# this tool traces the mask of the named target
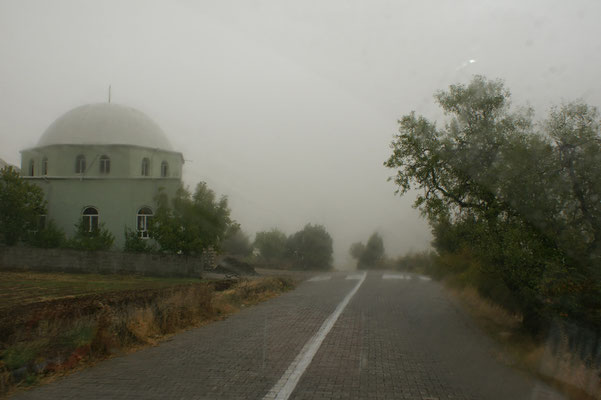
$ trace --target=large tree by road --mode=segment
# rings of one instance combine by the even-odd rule
[[[581,103],[572,103],[553,109],[544,124],[534,124],[532,109],[511,110],[510,95],[503,83],[477,76],[467,85],[451,85],[448,91],[436,93],[436,99],[449,119],[442,127],[414,113],[403,116],[399,122],[399,132],[391,143],[392,154],[384,165],[397,171],[391,179],[398,187],[397,193],[404,194],[411,189],[419,190],[415,204],[427,218],[433,228],[435,246],[440,254],[467,254],[476,261],[472,278],[483,293],[523,313],[525,326],[534,331],[541,329],[549,319],[560,316],[601,327],[601,315],[593,311],[600,306],[601,207],[601,134],[597,109]]]

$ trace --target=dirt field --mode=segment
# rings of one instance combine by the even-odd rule
[[[237,279],[203,280],[192,278],[158,278],[129,276],[81,274],[0,272],[0,398],[17,388],[25,388],[90,363],[148,345],[153,345],[176,332],[223,318],[243,308],[271,298],[294,287],[295,279],[279,277],[257,277]]]
[[[0,271],[0,310],[4,310],[15,306],[85,295],[127,290],[148,289],[155,289],[184,284],[201,282],[196,278],[162,278],[120,275],[77,274],[57,273],[15,272]]]

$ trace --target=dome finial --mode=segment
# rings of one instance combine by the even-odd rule
[[[108,103],[111,103],[111,85],[109,85],[108,94]]]

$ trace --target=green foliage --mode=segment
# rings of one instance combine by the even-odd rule
[[[226,234],[226,237],[221,246],[222,251],[228,254],[232,255],[236,255],[245,257],[250,255],[252,252],[252,247],[248,235],[240,229],[240,225],[236,223],[230,225]]]
[[[46,214],[46,204],[42,190],[38,187],[24,179],[20,177],[19,173],[11,167],[0,169],[0,239],[4,244],[11,245],[16,244],[19,240],[26,239],[28,232],[37,229],[38,216]]]
[[[124,234],[125,238],[124,251],[129,252],[153,252],[157,250],[155,243],[152,239],[145,238],[141,238],[138,232],[129,228],[126,228]]]
[[[394,268],[403,271],[411,272],[428,275],[437,275],[436,266],[436,254],[431,251],[423,251],[421,252],[410,252],[393,260]]]
[[[353,259],[359,260],[364,253],[366,248],[365,244],[361,242],[352,243],[349,249],[349,253]]]
[[[287,238],[286,234],[275,228],[269,231],[265,231],[256,233],[253,247],[259,249],[261,258],[266,261],[280,261],[284,259],[286,255],[286,250]]]
[[[435,247],[440,255],[440,265],[460,280],[469,281],[485,295],[502,304],[514,303],[524,317],[524,327],[533,332],[539,331],[553,318],[572,318],[601,329],[601,317],[597,311],[601,305],[601,201],[601,131],[597,109],[581,103],[571,103],[553,109],[545,123],[537,126],[532,123],[532,109],[510,111],[509,93],[501,81],[489,81],[477,75],[469,85],[451,85],[449,90],[435,95],[438,103],[450,118],[443,128],[414,113],[401,117],[399,132],[391,143],[392,154],[384,165],[397,171],[392,179],[398,187],[397,193],[404,194],[413,188],[419,191],[415,204],[428,219],[433,229]]]
[[[102,223],[96,228],[89,231],[83,221],[81,219],[75,226],[75,235],[68,241],[67,246],[77,250],[93,251],[102,250],[109,250],[112,246],[114,242],[114,237],[110,231],[108,231]]]
[[[383,266],[384,256],[384,249],[383,240],[381,236],[376,232],[370,236],[365,247],[365,251],[360,255],[358,262],[358,269],[367,269],[380,268]]]
[[[178,254],[201,254],[203,250],[212,247],[218,250],[232,222],[227,199],[224,195],[218,201],[214,192],[203,181],[197,185],[194,195],[184,188],[180,188],[174,198],[170,200],[164,191],[160,191],[156,198],[157,210],[151,222],[150,227],[153,237],[160,246],[161,251]]]
[[[375,231],[370,237],[366,245],[360,242],[354,243],[350,247],[349,251],[352,257],[357,260],[357,269],[367,269],[384,268],[386,267],[384,246],[382,237]]]
[[[305,270],[315,269],[322,270],[327,270],[332,268],[333,240],[329,234],[323,226],[307,224],[302,230],[297,232],[289,237],[286,245],[288,258],[292,261],[294,268]]]
[[[53,220],[48,220],[44,225],[37,230],[29,232],[27,241],[31,246],[46,248],[56,248],[66,246],[67,240],[64,231],[58,227]]]
[[[3,362],[9,370],[15,370],[25,366],[32,362],[44,347],[48,345],[48,339],[43,338],[34,341],[15,344],[5,349],[1,354],[1,358]]]

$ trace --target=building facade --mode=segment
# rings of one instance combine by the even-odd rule
[[[77,223],[82,222],[86,230],[91,230],[102,224],[115,236],[115,248],[122,248],[125,240],[125,229],[135,230],[141,238],[148,238],[148,222],[156,209],[155,197],[161,188],[172,198],[181,185],[183,154],[175,151],[161,128],[143,113],[130,107],[109,103],[100,103],[81,106],[64,114],[48,127],[35,147],[21,151],[21,175],[42,188],[48,202],[46,218],[54,221],[69,236],[73,234]]]

